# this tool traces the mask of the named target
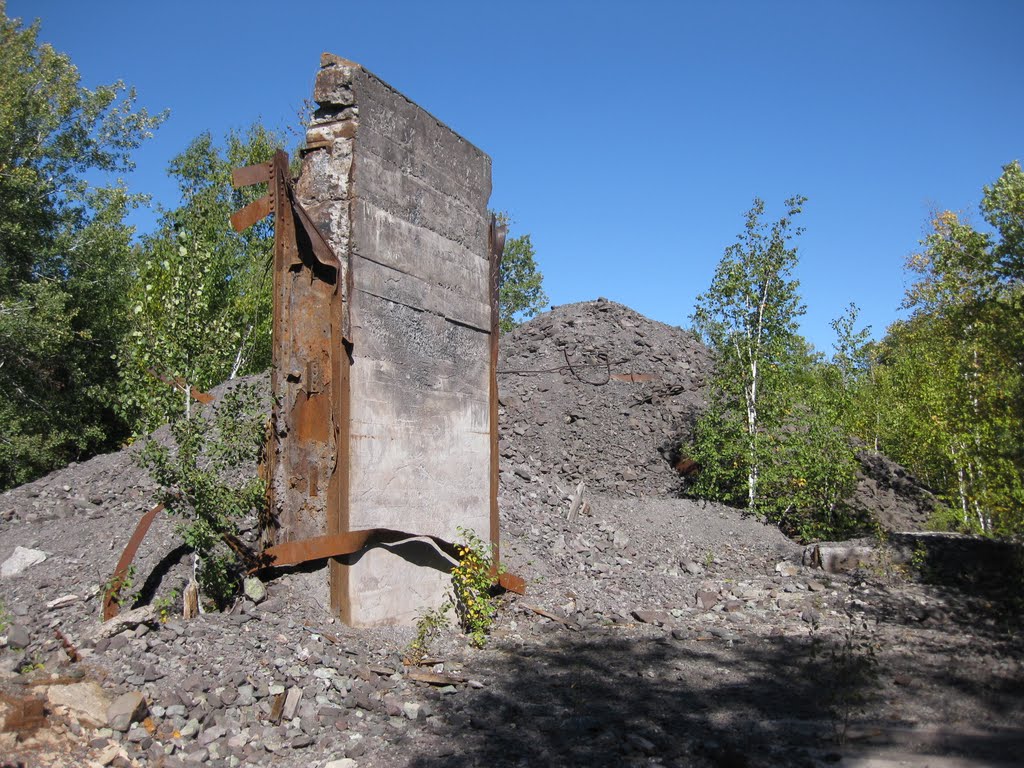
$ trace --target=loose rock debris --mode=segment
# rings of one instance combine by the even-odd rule
[[[708,357],[692,337],[608,301],[558,307],[504,338],[503,368],[556,368],[567,348],[577,372],[502,376],[502,560],[528,581],[526,598],[506,597],[487,648],[476,651],[451,627],[429,647],[430,665],[406,667],[412,629],[355,630],[330,618],[323,571],[293,571],[266,582],[259,601],[242,596],[230,611],[180,619],[181,602],[163,622],[155,601],[183,592],[192,577],[191,559],[174,534],[174,520],[160,515],[136,557],[136,579],[120,616],[104,625],[98,621],[104,586],[132,525],[152,504],[155,483],[132,460],[139,446],[70,467],[0,496],[0,563],[20,547],[48,552],[47,560],[0,582],[0,600],[11,617],[0,654],[0,691],[43,702],[43,725],[36,710],[20,716],[39,727],[18,731],[5,708],[0,763],[35,765],[366,767],[567,765],[786,766],[832,765],[843,755],[883,749],[886,736],[905,753],[915,751],[913,737],[940,723],[956,738],[921,740],[921,755],[990,764],[1017,754],[1024,678],[1019,620],[1006,601],[1014,586],[1011,570],[955,587],[907,581],[905,566],[883,561],[833,575],[803,563],[804,550],[776,530],[727,507],[680,499],[672,455],[705,397]],[[586,383],[587,371],[574,363],[605,353],[612,373],[656,374],[657,380]],[[126,694],[146,705],[113,722],[109,706]],[[566,518],[580,482],[586,484],[576,517]],[[78,651],[73,663],[55,629]]]

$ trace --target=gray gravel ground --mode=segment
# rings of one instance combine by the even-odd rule
[[[155,606],[185,586],[192,564],[168,517],[158,517],[136,560],[140,618],[108,637],[99,620],[101,591],[138,516],[149,508],[155,484],[134,462],[137,447],[84,462],[0,495],[0,564],[21,547],[45,551],[46,560],[0,580],[0,599],[11,617],[0,651],[1,765],[278,766],[302,767],[629,765],[698,766],[855,765],[866,754],[876,760],[926,756],[933,766],[1012,764],[1024,744],[1018,728],[1024,711],[1018,575],[1004,570],[972,583],[928,584],[885,562],[851,574],[828,575],[801,565],[802,548],[775,530],[729,507],[676,498],[677,481],[668,468],[671,448],[698,407],[702,359],[689,337],[608,302],[590,302],[537,318],[510,338],[538,348],[504,358],[554,368],[561,328],[575,327],[624,365],[623,339],[644,351],[631,357],[634,372],[657,373],[662,383],[618,381],[598,388],[565,371],[503,381],[501,501],[504,563],[529,584],[524,597],[506,596],[487,648],[477,651],[451,626],[434,641],[424,666],[406,666],[412,630],[353,630],[335,621],[323,605],[322,569],[276,574],[259,604],[242,597],[228,613],[162,621]],[[149,713],[123,732],[91,720],[77,684],[95,682],[109,700],[129,691],[144,695]],[[47,721],[39,730],[18,731],[11,714],[24,699],[47,697]],[[578,482],[585,482],[585,511],[570,522],[566,515]],[[59,630],[84,658],[72,664],[54,630]],[[450,678],[435,685],[415,680],[427,672]],[[600,318],[612,318],[617,330],[601,329]],[[623,404],[650,398],[638,411]]]

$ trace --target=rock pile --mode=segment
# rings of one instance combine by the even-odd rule
[[[581,480],[592,490],[635,496],[668,496],[678,489],[679,477],[672,467],[679,446],[688,436],[704,404],[712,364],[709,352],[692,333],[653,321],[618,303],[602,299],[558,307],[520,326],[502,341],[499,381],[503,467],[525,479],[545,473],[560,487],[571,491]]]

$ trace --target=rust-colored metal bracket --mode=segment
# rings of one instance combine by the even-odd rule
[[[413,541],[428,542],[455,564],[460,563],[459,546],[439,537],[381,528],[375,528],[321,536],[279,544],[265,549],[258,558],[258,566],[254,570],[297,565],[312,561],[354,554],[372,545],[393,546]],[[495,565],[497,583],[505,590],[519,594],[525,594],[525,580],[513,574],[502,572]]]
[[[231,215],[230,221],[234,229],[240,232],[273,213],[276,220],[283,212],[284,208],[280,203],[285,201],[297,218],[310,242],[313,255],[322,266],[335,270],[340,278],[342,271],[342,263],[308,213],[295,197],[289,179],[288,154],[279,149],[268,163],[232,169],[232,181],[235,187],[249,186],[260,183],[267,183],[269,187],[268,193]],[[340,281],[335,281],[336,290]]]
[[[224,535],[224,540],[246,565],[249,572],[253,573],[272,568],[294,566],[314,561],[354,554],[376,544],[391,546],[413,541],[429,542],[456,565],[460,559],[457,545],[438,537],[378,528],[321,536],[278,544],[255,554],[234,536]],[[103,598],[103,621],[117,617],[119,610],[117,598],[135,555],[156,516],[166,508],[159,503],[142,517],[121,556]],[[497,584],[507,591],[523,595],[526,589],[525,580],[513,574],[499,571],[495,575]]]
[[[202,404],[208,404],[214,401],[214,397],[210,394],[189,386],[188,382],[183,378],[166,375],[159,373],[156,369],[152,367],[148,369],[148,373],[158,380],[182,392],[187,392],[191,398]]]
[[[134,532],[121,555],[115,570],[109,582],[103,598],[103,620],[106,621],[118,615],[120,608],[117,601],[118,597],[138,548],[157,514],[164,510],[164,503],[155,506],[141,518]]]
[[[500,577],[500,532],[498,499],[500,478],[499,455],[499,396],[497,380],[499,353],[501,264],[507,232],[507,226],[498,222],[497,217],[492,214],[488,232],[490,263],[489,267],[490,309],[491,318],[490,329],[490,374],[489,378],[490,458],[490,506],[489,515],[490,537],[492,549],[492,575]]]

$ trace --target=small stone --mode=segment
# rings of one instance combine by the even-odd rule
[[[704,568],[698,563],[694,561],[686,559],[686,560],[681,561],[680,566],[685,570],[692,575],[698,575],[704,572]]]
[[[146,716],[148,710],[146,700],[142,693],[135,690],[122,695],[111,704],[107,711],[107,719],[109,727],[117,731],[126,732],[132,723],[140,721]]]
[[[717,627],[713,627],[708,630],[711,635],[720,639],[728,641],[740,641],[741,637],[737,634],[730,631],[724,628]]]
[[[221,738],[226,734],[226,729],[220,726],[214,725],[203,730],[198,739],[198,743],[203,746],[207,746]]]
[[[96,757],[96,761],[99,765],[104,766],[110,765],[120,753],[121,749],[119,745],[115,744],[111,744],[106,746],[100,754]]]
[[[348,757],[331,760],[324,765],[324,768],[356,768],[357,764],[355,760]]]
[[[29,631],[22,625],[12,625],[7,632],[7,645],[12,648],[23,649],[28,647],[31,641]]]
[[[420,717],[421,711],[421,705],[416,702],[405,702],[402,707],[403,714],[410,720],[416,721]]]
[[[354,758],[363,756],[366,752],[367,747],[363,739],[358,739],[349,742],[345,749],[346,758]]]
[[[291,721],[296,715],[303,692],[301,688],[297,687],[291,687],[287,692],[282,711],[282,716],[285,721]]]
[[[266,588],[262,581],[255,577],[246,577],[243,582],[243,589],[246,596],[254,603],[258,604],[264,600],[266,596]]]
[[[658,626],[663,626],[671,621],[670,617],[665,611],[645,610],[635,610],[631,613],[634,618],[642,623]]]
[[[20,574],[30,567],[43,562],[46,558],[46,553],[42,551],[17,546],[11,556],[6,559],[0,567],[0,577],[12,577]]]
[[[701,590],[696,593],[696,600],[698,607],[707,610],[713,608],[719,602],[719,595],[715,592]]]
[[[825,585],[820,582],[815,580],[807,581],[807,587],[809,591],[816,592],[820,592],[826,589]]]
[[[799,567],[792,563],[783,561],[776,564],[775,571],[779,573],[784,577],[795,577],[799,572]]]
[[[630,733],[625,740],[636,749],[646,754],[653,754],[656,750],[656,745],[649,740],[638,734]]]
[[[179,729],[179,733],[182,738],[193,738],[199,731],[199,724],[198,720],[193,718],[187,721],[186,724]]]
[[[47,609],[53,609],[66,606],[79,600],[79,596],[74,594],[68,594],[49,601],[45,604]]]

